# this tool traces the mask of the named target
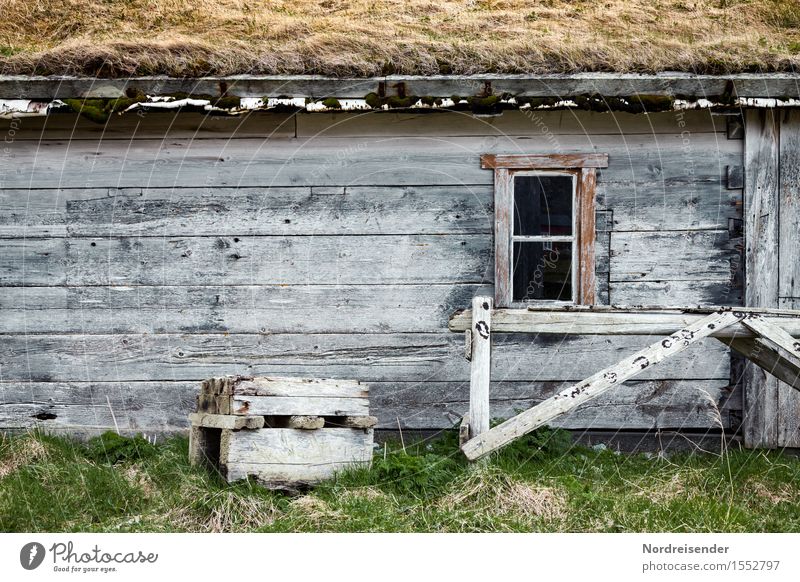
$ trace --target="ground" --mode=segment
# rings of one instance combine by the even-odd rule
[[[111,76],[162,74],[177,76],[302,73],[341,76],[373,76],[392,73],[411,74],[546,73],[586,71],[651,72],[670,70],[716,73],[751,71],[795,70],[800,62],[800,4],[795,0],[318,0],[222,0],[200,3],[189,0],[5,0],[0,15],[0,74],[77,74]]]
[[[543,430],[503,450],[484,465],[468,465],[457,450],[455,435],[448,431],[433,440],[389,445],[377,451],[372,469],[349,473],[304,492],[290,494],[270,491],[249,482],[228,485],[212,472],[188,466],[187,440],[178,437],[156,447],[141,439],[126,439],[109,433],[86,444],[40,434],[20,435],[0,441],[0,531],[224,532],[498,532],[795,532],[800,531],[800,460],[779,453],[737,450],[721,454],[627,455],[600,448],[589,449],[573,445],[567,432]]]

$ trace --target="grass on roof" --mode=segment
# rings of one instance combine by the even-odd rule
[[[185,0],[4,0],[0,16],[0,74],[75,74],[113,76],[160,74],[183,76],[246,74],[319,74],[339,76],[372,76],[391,73],[406,74],[551,73],[587,71],[652,72],[671,70],[704,73],[792,70],[800,65],[800,2],[796,0],[297,0],[216,0],[208,3]]]
[[[455,432],[447,431],[437,439],[404,446],[398,443],[376,454],[371,470],[356,470],[297,495],[273,492],[247,481],[229,485],[213,472],[189,466],[186,440],[177,438],[155,447],[143,439],[128,439],[109,433],[86,444],[39,434],[0,439],[0,531],[205,532],[527,532],[800,532],[800,460],[773,452],[737,450],[721,454],[682,454],[669,457],[615,454],[611,451],[572,446],[568,432],[540,430],[508,446],[485,466],[468,465],[457,449]]]

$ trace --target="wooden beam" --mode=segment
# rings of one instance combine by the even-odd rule
[[[771,323],[762,317],[757,316],[746,318],[742,320],[742,324],[775,345],[784,350],[788,355],[787,359],[797,366],[800,366],[800,340],[797,340],[780,327]]]
[[[299,429],[304,430],[315,430],[323,428],[325,425],[325,420],[322,416],[304,415],[292,415],[287,418],[285,428]]]
[[[800,368],[791,361],[785,358],[777,351],[773,349],[763,341],[756,338],[717,338],[719,339],[763,370],[783,382],[800,391]]]
[[[481,167],[485,169],[505,169],[514,170],[545,169],[604,168],[608,167],[608,154],[577,153],[575,154],[533,154],[529,155],[521,154],[500,155],[494,154],[485,154],[481,156]]]
[[[637,94],[674,96],[681,95],[688,99],[702,98],[709,99],[731,92],[739,97],[800,97],[797,73],[748,73],[720,76],[685,73],[631,74],[591,72],[585,73],[529,75],[394,75],[362,79],[329,77],[314,75],[243,75],[193,78],[174,78],[159,76],[107,79],[59,76],[0,75],[0,99],[106,98],[124,97],[126,90],[138,90],[146,94],[159,95],[178,93],[221,95],[223,85],[228,94],[244,97],[283,96],[318,98],[362,98],[370,92],[378,93],[380,83],[389,88],[403,83],[407,94],[446,97],[453,95],[477,95],[484,91],[488,83],[494,94],[509,93],[516,96],[541,97],[567,97],[586,94],[627,97]]]
[[[573,385],[538,405],[471,439],[461,448],[469,460],[476,460],[485,456],[525,434],[545,424],[554,418],[605,392],[640,373],[651,366],[682,351],[692,344],[711,335],[714,331],[733,326],[739,321],[738,315],[728,312],[710,314],[612,366],[601,371],[583,381]]]
[[[200,427],[237,430],[242,429],[258,429],[263,428],[265,424],[263,416],[242,416],[211,414],[199,412],[189,414],[189,418],[190,422],[193,427]]]
[[[492,298],[478,296],[473,299],[473,349],[471,362],[469,424],[470,436],[475,437],[489,430],[490,418],[489,398],[490,384],[491,352],[491,328]]]
[[[672,312],[652,312],[593,310],[557,310],[495,309],[492,314],[493,332],[514,333],[584,335],[668,335],[672,330],[694,324],[704,318],[703,314]],[[795,317],[784,316],[764,317],[764,321],[785,331],[788,335],[800,337],[800,312],[795,312]],[[472,311],[466,310],[452,315],[449,321],[449,329],[454,332],[460,332],[472,325]],[[738,326],[714,330],[712,337],[755,337],[755,333]],[[730,312],[743,319],[747,316],[748,310],[735,310]]]

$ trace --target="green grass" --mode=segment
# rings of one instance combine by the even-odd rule
[[[245,531],[290,532],[298,531],[363,532],[583,531],[774,532],[800,532],[800,460],[779,453],[738,450],[719,455],[683,454],[665,458],[649,455],[625,455],[571,445],[568,433],[542,430],[510,446],[483,465],[468,465],[457,451],[455,435],[448,431],[436,439],[405,446],[389,445],[376,456],[372,468],[346,473],[305,493],[292,495],[270,491],[249,482],[228,485],[215,473],[189,466],[186,439],[176,438],[156,447],[143,439],[126,439],[109,433],[86,444],[36,433],[0,440],[0,531]]]

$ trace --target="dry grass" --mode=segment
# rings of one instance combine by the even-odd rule
[[[789,502],[796,503],[798,498],[798,491],[796,487],[791,487],[785,484],[776,485],[767,483],[760,479],[752,477],[743,484],[744,490],[758,498],[762,499],[774,504],[785,502]]]
[[[489,466],[475,469],[463,480],[454,485],[453,490],[439,501],[439,505],[444,511],[455,512],[468,508],[470,512],[477,510],[500,516],[516,518],[524,522],[540,520],[561,520],[567,516],[567,501],[564,493],[554,488],[537,486],[517,480],[498,468]]]
[[[790,70],[800,65],[800,4],[795,0],[440,0],[297,0],[291,1],[227,0],[203,3],[186,0],[0,0],[0,73],[77,74],[115,76],[151,74],[188,75],[252,73],[269,74],[296,73],[367,76],[389,73],[416,74],[534,73],[588,71],[649,72],[671,70],[719,73],[752,70]]]
[[[668,503],[678,499],[687,499],[693,494],[693,490],[691,486],[687,486],[686,482],[687,478],[684,473],[674,473],[663,479],[658,479],[654,480],[649,476],[638,484],[632,484],[640,489],[636,493],[636,495],[646,499],[655,504]]]
[[[166,530],[172,530],[178,525],[180,531],[204,533],[241,532],[250,531],[272,525],[280,513],[271,499],[260,496],[252,496],[237,490],[224,490],[212,492],[198,488],[192,495],[184,494],[184,504],[168,504],[156,515],[147,516],[150,523],[161,526]]]
[[[6,444],[7,449],[0,457],[0,479],[13,473],[25,465],[46,459],[48,455],[48,451],[43,443],[31,436],[26,436],[10,440]]]
[[[304,495],[294,500],[289,504],[291,509],[296,513],[300,520],[308,524],[316,526],[320,526],[324,524],[329,524],[334,521],[343,519],[345,517],[342,512],[331,507],[329,503],[323,499],[309,494],[310,495]]]

